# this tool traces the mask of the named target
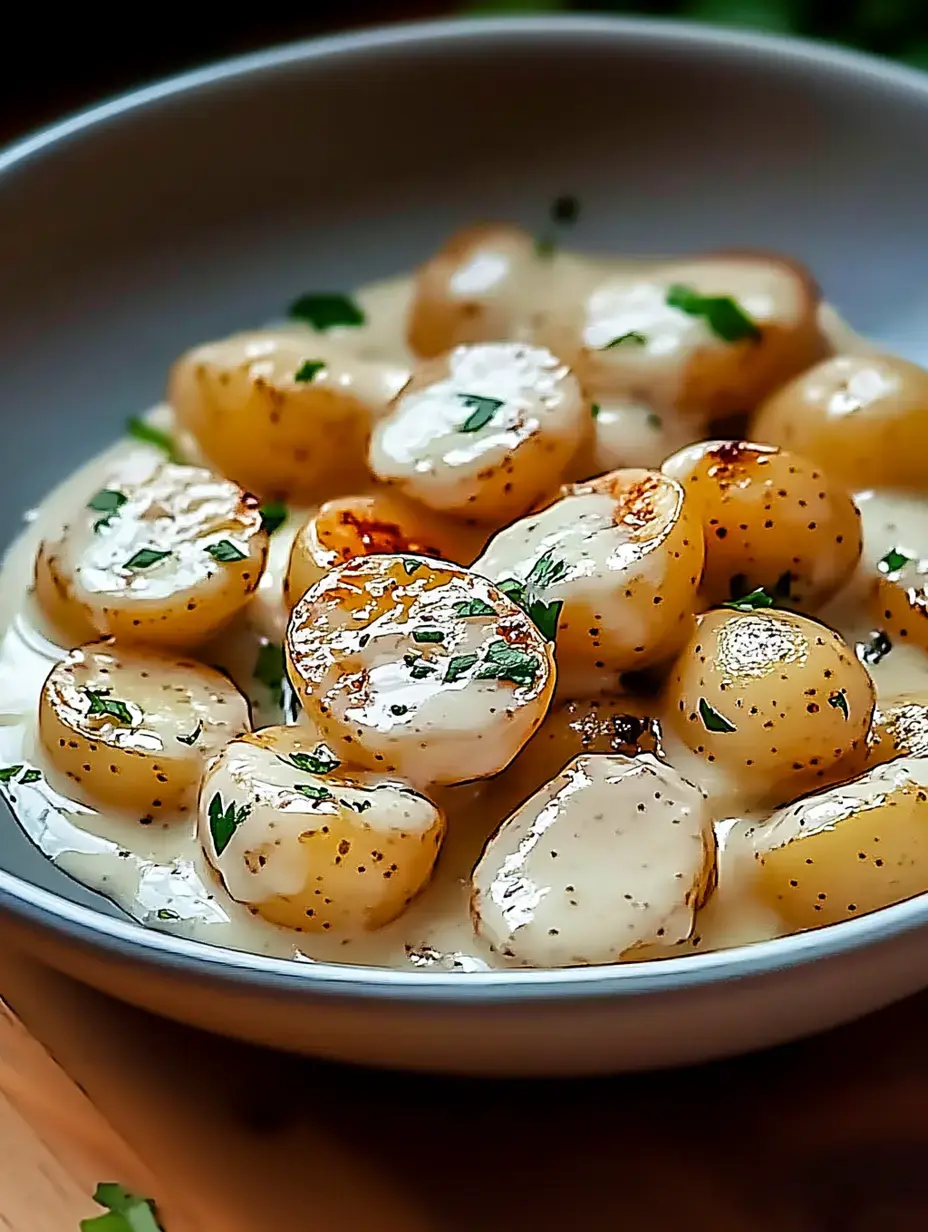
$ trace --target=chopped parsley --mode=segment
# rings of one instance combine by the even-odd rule
[[[858,642],[855,647],[856,654],[859,661],[869,666],[876,666],[892,651],[892,642],[886,633],[881,630],[873,633],[869,642]]]
[[[596,419],[599,417],[601,409],[599,403],[591,403],[591,414],[594,419]]]
[[[431,664],[420,655],[413,653],[408,653],[404,655],[404,664],[411,669],[411,674],[413,679],[422,679],[435,673],[436,669],[435,665]]]
[[[562,559],[555,559],[552,548],[536,561],[526,579],[526,589],[534,591],[539,590],[555,584],[563,579],[567,572],[567,563]]]
[[[722,607],[738,611],[748,612],[760,609],[774,607],[774,599],[761,587],[740,598],[723,603]]]
[[[412,576],[417,570],[424,567],[424,562],[411,558],[405,558],[402,563],[405,570],[408,576]]]
[[[308,784],[298,784],[293,787],[293,790],[305,797],[317,802],[332,798],[332,793],[326,788]]]
[[[829,705],[836,709],[840,709],[846,722],[849,718],[849,707],[846,694],[846,690],[842,688],[829,695],[828,700]]]
[[[647,337],[639,331],[629,331],[614,338],[603,346],[602,350],[612,349],[623,345],[630,344],[642,346],[647,344]]]
[[[326,365],[325,361],[317,360],[305,360],[294,374],[294,381],[300,383],[311,383],[319,373],[325,369]]]
[[[365,314],[358,304],[351,297],[338,293],[304,294],[290,305],[289,317],[306,322],[319,332],[340,326],[358,327],[365,323]]]
[[[171,462],[178,463],[182,461],[174,441],[168,433],[138,417],[130,417],[126,423],[127,434],[132,438],[138,441],[155,446],[164,452]]]
[[[359,813],[363,813],[372,807],[372,802],[369,800],[362,800],[355,802],[340,798],[339,801],[342,805]]]
[[[445,683],[453,683],[470,670],[477,662],[479,656],[475,653],[469,653],[464,655],[454,656],[450,660],[443,679]]]
[[[23,765],[19,764],[2,768],[0,768],[0,783],[8,783],[20,773],[23,769]]]
[[[171,555],[171,551],[167,550],[163,551],[151,548],[142,548],[125,562],[124,567],[130,569],[146,569],[161,561]]]
[[[504,404],[504,400],[492,397],[466,393],[458,393],[457,396],[467,410],[472,411],[458,430],[464,433],[473,433],[485,427]]]
[[[756,324],[734,299],[728,296],[704,296],[686,285],[676,284],[667,289],[666,304],[691,316],[704,318],[710,329],[724,341],[732,343],[748,339],[758,340],[762,333]]]
[[[707,702],[705,698],[700,698],[698,705],[699,715],[707,731],[718,733],[731,733],[738,729],[724,716]]]
[[[419,644],[435,644],[443,642],[444,638],[444,634],[441,630],[435,629],[415,629],[412,635],[415,642]]]
[[[177,740],[185,745],[192,746],[196,743],[202,733],[203,727],[202,719],[197,724],[193,731],[189,735],[176,737]]]
[[[662,430],[663,424],[661,417],[652,412],[647,414],[646,419],[646,426],[653,430],[658,431]]]
[[[21,784],[29,784],[38,781],[42,778],[42,773],[36,769],[31,768],[26,770],[18,781]]]
[[[562,601],[546,602],[538,597],[538,591],[562,580],[567,572],[566,561],[554,557],[553,550],[549,550],[535,562],[524,583],[512,578],[498,582],[498,587],[506,596],[524,609],[547,641],[554,641],[559,615],[563,605]]]
[[[409,710],[408,706],[401,704],[393,704],[389,707],[391,712],[394,716],[399,717],[405,716]]]
[[[527,609],[528,614],[546,641],[555,641],[560,613],[563,606],[563,601],[556,600],[549,603],[539,599],[530,603]]]
[[[913,557],[905,553],[898,548],[892,548],[878,563],[878,568],[883,574],[896,572],[904,567]]]
[[[90,703],[86,715],[102,715],[112,717],[123,723],[131,725],[133,721],[131,712],[125,702],[109,697],[107,691],[95,691],[84,687],[83,692],[87,697]]]
[[[158,1219],[155,1206],[152,1200],[133,1194],[117,1183],[102,1183],[97,1185],[93,1198],[96,1204],[104,1209],[106,1213],[96,1217],[82,1220],[79,1226],[80,1232],[163,1232],[163,1228]],[[175,918],[176,912],[168,918]],[[158,916],[162,918],[160,910]]]
[[[497,615],[496,610],[482,599],[476,598],[471,600],[457,602],[453,606],[453,611],[456,616],[464,618],[487,615]]]
[[[96,521],[93,528],[95,532],[100,530],[107,526],[118,511],[127,503],[128,497],[123,493],[117,490],[107,489],[102,489],[95,494],[88,503],[88,509],[104,514],[104,516]]]
[[[561,195],[554,200],[551,207],[551,218],[554,223],[560,225],[572,225],[576,223],[580,212],[580,201],[572,195]]]
[[[278,705],[283,705],[283,686],[285,675],[285,659],[283,647],[279,643],[267,642],[259,648],[252,674],[254,679],[265,685]]]
[[[278,755],[278,759],[301,771],[318,775],[324,775],[336,769],[342,763],[324,744],[319,744],[312,753],[296,752],[286,756]]]
[[[510,681],[518,685],[528,685],[534,682],[539,666],[538,660],[533,656],[518,648],[510,645],[501,638],[490,644],[486,658],[476,674],[477,679],[495,679],[503,681]]]
[[[515,602],[520,603],[524,597],[525,588],[523,583],[517,579],[511,578],[500,581],[497,585],[498,589],[504,594]]]
[[[224,809],[220,794],[216,792],[208,807],[208,816],[210,832],[217,857],[222,855],[236,831],[251,813],[251,805],[247,804],[237,807],[233,801]]]
[[[279,501],[267,501],[260,506],[261,524],[262,528],[270,536],[287,520],[288,510],[286,505]]]
[[[172,909],[166,908],[162,908],[157,910],[157,919],[164,921],[180,920],[181,918],[180,914]]]
[[[246,559],[246,553],[242,552],[233,542],[227,539],[223,539],[206,547],[207,552],[216,562],[225,563],[237,562]]]
[[[549,236],[537,236],[534,241],[534,249],[536,256],[542,259],[550,259],[554,254],[556,250],[556,242]]]

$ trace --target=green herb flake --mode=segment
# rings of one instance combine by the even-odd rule
[[[425,567],[425,562],[411,558],[407,558],[402,561],[404,569],[408,576],[411,576],[420,569]]]
[[[774,599],[762,588],[758,588],[743,597],[723,603],[721,607],[743,612],[748,612],[760,609],[770,608],[774,606]]]
[[[90,702],[87,715],[100,715],[112,717],[125,724],[131,725],[133,721],[132,715],[127,705],[122,701],[109,697],[106,691],[95,691],[84,687],[83,692]]]
[[[555,641],[560,613],[563,607],[563,601],[559,600],[548,602],[541,600],[535,600],[527,607],[527,613],[546,641],[551,642]]]
[[[294,375],[294,381],[298,383],[312,383],[317,375],[325,369],[326,365],[325,361],[317,360],[305,360],[296,371]]]
[[[614,338],[603,346],[600,350],[607,350],[630,344],[638,346],[643,346],[647,345],[647,337],[639,331],[627,331],[627,332]]]
[[[320,332],[340,326],[357,327],[365,324],[365,314],[358,304],[351,297],[338,293],[304,294],[290,305],[289,314],[291,318],[304,321]]]
[[[464,618],[497,614],[494,608],[483,600],[478,598],[470,600],[457,602],[453,606],[453,611],[456,616]]]
[[[31,768],[26,770],[18,781],[19,783],[24,785],[39,781],[42,777],[41,771]]]
[[[185,745],[192,746],[196,743],[202,733],[203,727],[202,721],[198,721],[197,725],[189,735],[181,736],[177,736],[176,739]]]
[[[354,810],[360,814],[366,811],[372,807],[372,802],[368,800],[362,800],[355,802],[340,798],[339,803],[345,807]]]
[[[553,548],[542,555],[534,564],[526,579],[526,589],[533,591],[542,590],[563,580],[567,572],[567,563],[562,559],[555,559]]]
[[[436,670],[435,666],[423,660],[422,662],[418,663],[411,668],[411,674],[412,678],[417,680],[422,679],[434,674]]]
[[[577,222],[580,211],[580,201],[572,195],[560,195],[553,201],[550,212],[552,221],[558,225],[572,225]]]
[[[126,423],[126,431],[131,438],[143,443],[152,445],[163,451],[172,463],[181,463],[182,459],[179,454],[175,443],[171,436],[166,432],[138,417],[130,417]]]
[[[16,777],[23,769],[23,765],[19,764],[0,768],[0,783],[8,783]]]
[[[841,711],[846,722],[849,718],[849,707],[846,694],[846,690],[842,688],[830,694],[827,700],[830,706]]]
[[[326,788],[308,784],[297,784],[293,788],[297,793],[311,800],[319,802],[332,798],[332,793]]]
[[[284,653],[283,648],[280,644],[269,642],[260,647],[253,671],[253,677],[268,688],[279,700],[282,696],[282,686],[284,675]]]
[[[510,682],[523,686],[533,683],[538,672],[539,662],[535,657],[518,648],[510,645],[501,638],[490,644],[486,657],[476,674],[477,679],[493,679]]]
[[[152,1200],[133,1194],[117,1183],[100,1183],[93,1196],[97,1205],[104,1208],[107,1213],[93,1218],[82,1220],[79,1226],[80,1232],[163,1232],[163,1228],[158,1219],[155,1206]]]
[[[549,236],[542,235],[535,238],[534,243],[534,251],[537,258],[544,260],[548,260],[552,258],[557,250],[556,242]]]
[[[442,643],[444,639],[444,634],[441,630],[433,629],[415,629],[412,635],[415,642],[419,644],[433,644]]]
[[[761,336],[761,330],[735,300],[727,296],[703,296],[690,287],[676,283],[667,290],[666,304],[691,316],[704,318],[710,329],[724,341],[731,343],[747,340],[758,340]]]
[[[160,908],[156,914],[158,920],[165,921],[173,921],[180,920],[181,918],[180,914],[172,909],[164,908]]]
[[[220,795],[216,792],[208,807],[208,816],[210,832],[217,857],[222,855],[236,831],[251,813],[251,805],[247,804],[237,807],[233,800],[225,810]]]
[[[288,510],[286,505],[279,501],[267,501],[260,506],[261,526],[268,535],[272,535],[286,520],[288,516]]]
[[[445,683],[453,683],[468,672],[477,662],[479,657],[475,652],[463,655],[452,657],[449,662],[443,679]]]
[[[229,563],[236,562],[246,559],[246,553],[242,552],[233,542],[227,539],[223,539],[206,547],[207,552],[217,563]]]
[[[897,572],[914,558],[897,548],[892,548],[878,563],[878,568],[881,573],[888,574]]]
[[[278,759],[303,772],[319,775],[324,775],[338,768],[342,763],[325,745],[319,744],[312,753],[296,752],[286,756],[278,755]]]
[[[117,490],[107,489],[102,489],[95,494],[88,503],[88,509],[105,514],[93,524],[95,532],[109,525],[112,518],[127,502],[128,498],[125,494]]]
[[[465,393],[456,394],[464,407],[472,412],[458,430],[464,433],[472,433],[478,431],[487,425],[493,418],[496,413],[504,404],[504,400],[492,397]]]
[[[591,403],[591,414],[594,419],[598,419],[601,411],[601,406],[597,403]]]
[[[724,716],[707,702],[705,698],[700,698],[698,705],[699,715],[707,731],[718,733],[731,733],[738,729]]]
[[[146,569],[163,560],[171,555],[171,550],[163,551],[150,548],[142,548],[125,562],[124,567],[130,569]]]
[[[523,602],[525,593],[525,584],[517,579],[509,578],[501,581],[497,583],[497,587],[500,591],[514,602],[520,604]]]
[[[648,428],[655,431],[660,431],[663,427],[663,423],[661,417],[654,413],[648,413],[645,421]]]
[[[409,708],[408,706],[401,704],[391,704],[390,708],[391,714],[397,717],[402,717],[408,714]]]

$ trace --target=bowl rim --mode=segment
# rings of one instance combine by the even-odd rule
[[[40,887],[0,868],[0,909],[38,931],[85,950],[103,950],[123,961],[170,968],[178,976],[300,995],[354,995],[410,1002],[493,1003],[549,998],[588,998],[686,992],[727,980],[760,977],[878,944],[928,925],[928,893],[869,914],[816,930],[727,949],[648,962],[586,967],[456,973],[302,962],[237,951],[147,928],[134,921],[115,918]],[[289,43],[225,60],[163,79],[87,108],[30,134],[0,152],[0,174],[7,173],[83,134],[146,107],[202,89],[334,57],[396,52],[427,53],[429,43],[470,48],[519,37],[528,44],[555,45],[567,37],[599,44],[604,40],[686,53],[726,52],[739,61],[775,58],[822,73],[873,83],[928,100],[928,73],[864,53],[800,39],[671,20],[612,16],[544,15],[445,19],[384,26]]]

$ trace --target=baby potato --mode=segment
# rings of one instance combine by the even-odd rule
[[[928,891],[928,758],[900,758],[870,769],[852,781],[806,797],[774,814],[758,836],[756,893],[794,929],[806,929],[834,923],[864,914]]]
[[[356,358],[337,343],[311,330],[292,327],[241,334],[193,349],[177,361],[171,373],[168,396],[181,426],[194,436],[205,455],[224,474],[264,498],[278,498],[308,504],[362,485],[367,477],[365,459],[372,421],[402,384],[390,369]]]
[[[758,800],[790,800],[826,779],[842,760],[864,755],[876,696],[871,676],[839,635],[827,627],[795,613],[772,609],[747,612],[716,610],[701,616],[697,629],[672,668],[665,693],[665,721],[700,758],[715,765],[744,798]]]
[[[818,326],[819,293],[807,270],[772,254],[736,254],[701,257],[659,264],[641,272],[610,274],[589,293],[577,322],[563,323],[537,335],[575,366],[584,388],[596,399],[610,396],[643,399],[657,409],[666,408],[687,414],[699,423],[751,410],[765,396],[829,352]]]
[[[814,612],[842,588],[855,570],[862,550],[861,518],[853,500],[843,488],[835,487],[817,465],[776,447],[745,442],[711,440],[688,446],[666,460],[661,469],[683,485],[688,503],[701,514],[706,541],[706,563],[701,592],[707,607],[740,598],[762,587],[783,605]]]
[[[545,262],[539,259],[533,237],[518,228],[499,224],[467,227],[455,233],[417,273],[407,324],[408,345],[422,358],[434,358],[460,344],[516,338],[522,336],[537,283],[546,272]]]
[[[210,667],[153,650],[126,648],[107,641],[78,647],[52,669],[41,691],[38,726],[40,741],[52,770],[67,779],[66,793],[93,808],[135,815],[143,825],[189,812],[195,805],[198,785],[206,762],[226,744],[251,728],[248,702],[228,678]]]
[[[370,468],[381,480],[398,485],[406,495],[436,510],[498,524],[520,515],[556,490],[570,461],[591,431],[590,408],[573,373],[547,349],[516,343],[489,343],[456,347],[445,356],[420,364],[388,413],[377,425],[370,444]]]
[[[785,446],[825,466],[833,480],[846,484],[851,490],[890,487],[925,491],[928,481],[923,461],[928,445],[928,371],[908,361],[889,355],[840,355],[824,360],[772,393],[759,407],[752,426],[755,438]]]
[[[580,480],[598,476],[618,469],[637,468],[658,468],[669,455],[691,441],[693,436],[693,424],[672,412],[657,414],[649,404],[631,399],[602,399],[593,404],[593,420],[592,437],[570,466],[570,476]]]
[[[874,581],[870,601],[871,613],[892,642],[907,642],[928,653],[928,560],[912,556],[900,549],[892,549],[879,563],[879,573]]]
[[[605,753],[635,756],[644,752],[661,754],[661,732],[657,714],[657,699],[623,694],[617,696],[567,700],[552,707],[538,730],[507,769],[492,784],[495,808],[502,802],[507,813],[546,784],[574,758],[583,754]]]
[[[450,564],[414,557],[382,555],[359,558],[334,568],[305,594],[293,610],[286,638],[288,672],[307,715],[342,758],[366,767],[397,773],[415,784],[453,784],[494,775],[511,761],[543,720],[556,682],[553,649],[522,609],[485,579]]]
[[[619,673],[656,664],[673,656],[692,632],[697,591],[703,567],[705,544],[698,518],[684,502],[683,490],[675,480],[653,471],[629,468],[565,490],[562,498],[539,513],[532,514],[497,534],[472,567],[501,585],[514,579],[521,585],[527,607],[560,605],[556,646],[561,693],[576,697],[615,689]]]
[[[637,949],[657,942],[666,947],[686,941],[693,930],[694,913],[712,891],[716,877],[715,836],[702,791],[649,753],[637,757],[601,754],[578,757],[499,826],[473,872],[471,909],[475,930],[495,951],[525,966],[557,967],[635,960]]]
[[[307,519],[294,538],[284,588],[285,599],[291,609],[307,590],[334,566],[363,555],[411,553],[468,564],[482,545],[483,535],[476,535],[467,527],[443,518],[397,494],[377,492],[361,496],[342,497],[326,503]]]
[[[198,832],[203,850],[233,899],[270,922],[302,932],[375,930],[399,916],[429,882],[447,826],[442,810],[407,786],[344,772],[329,749],[295,727],[271,727],[228,744],[204,776],[199,797]]]
[[[71,510],[57,538],[42,541],[36,559],[36,597],[46,616],[67,634],[88,626],[98,634],[118,636],[121,642],[189,648],[208,640],[240,611],[259,585],[269,546],[256,499],[245,495],[235,484],[201,468],[163,463],[142,474],[114,471],[102,487]]]

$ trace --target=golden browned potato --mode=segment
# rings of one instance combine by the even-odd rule
[[[690,415],[697,424],[750,411],[768,394],[830,352],[818,326],[819,292],[806,269],[775,255],[744,253],[690,258],[606,276],[589,294],[576,320],[569,306],[536,334],[577,368],[578,377],[592,397],[630,397]]]
[[[873,583],[870,605],[872,614],[893,642],[907,642],[928,652],[928,560],[912,556],[902,549],[892,549],[879,561],[878,574]]]
[[[773,815],[757,835],[757,892],[793,929],[806,929],[850,919],[928,891],[928,758],[900,758],[870,769],[850,782],[806,797]]]
[[[229,623],[253,596],[264,571],[269,546],[258,503],[235,484],[203,468],[162,463],[138,473],[131,462],[124,469],[117,466],[97,491],[84,495],[66,515],[68,520],[57,535],[41,542],[35,563],[36,600],[66,644],[89,629],[96,635],[116,635],[121,642],[180,648],[197,647]]]
[[[646,667],[673,656],[691,633],[705,549],[699,518],[685,503],[681,485],[658,472],[629,468],[565,490],[565,495],[546,509],[523,518],[495,536],[472,567],[501,585],[512,582],[521,588],[529,610],[536,602],[557,615],[557,653],[560,688],[570,697],[615,690],[620,672]]]
[[[869,738],[868,763],[877,764],[887,762],[901,756],[928,757],[928,703],[922,698],[903,696],[888,702],[880,702],[875,710]]]
[[[452,521],[410,501],[398,493],[377,492],[367,495],[342,497],[325,504],[309,516],[294,538],[284,588],[285,597],[290,609],[330,568],[359,556],[379,554],[417,554],[469,565],[486,537],[460,522]]]
[[[635,960],[637,949],[655,944],[671,947],[690,937],[695,913],[715,884],[716,844],[704,794],[672,768],[647,753],[633,759],[619,755],[596,754],[577,757],[500,826],[489,842],[473,872],[471,907],[476,932],[497,952],[521,965],[553,967]]]
[[[200,790],[198,830],[203,849],[233,898],[271,922],[303,932],[358,931],[378,928],[400,915],[430,879],[445,833],[445,819],[440,809],[403,783],[375,781],[372,776],[345,771],[335,756],[300,727],[271,727],[233,742],[211,763]]]
[[[286,643],[289,676],[309,717],[343,760],[401,775],[407,781],[422,785],[459,783],[494,775],[511,761],[544,719],[555,686],[554,648],[520,607],[484,578],[447,563],[417,556],[362,556],[333,569],[303,596],[291,614]]]
[[[716,767],[748,799],[775,801],[794,798],[826,779],[840,762],[853,766],[855,754],[864,757],[876,698],[872,679],[851,648],[830,628],[795,613],[778,610],[743,612],[716,610],[701,617],[696,631],[671,670],[665,696],[665,720],[700,758]]]
[[[422,358],[435,358],[458,344],[521,338],[537,282],[547,273],[544,259],[538,256],[534,239],[520,228],[497,224],[468,227],[454,234],[418,272],[407,324],[409,346]]]
[[[227,677],[203,664],[151,650],[120,647],[109,641],[79,647],[53,668],[43,687],[39,707],[39,736],[50,765],[66,780],[64,791],[92,807],[132,815],[144,825],[191,811],[205,764],[228,742],[251,728],[247,701]]]
[[[759,407],[751,429],[755,438],[792,449],[826,467],[833,479],[847,485],[851,490],[878,487],[892,487],[924,490],[928,485],[928,473],[924,464],[928,441],[928,371],[899,357],[842,355],[824,360],[776,391]]]
[[[570,462],[591,431],[590,407],[572,371],[546,349],[519,343],[486,343],[457,347],[442,357],[421,364],[372,434],[369,467],[380,480],[397,485],[408,497],[436,510],[499,525],[522,514],[556,491]]]
[[[684,486],[687,503],[700,512],[706,539],[706,563],[701,592],[707,606],[720,604],[764,588],[779,604],[813,612],[840,590],[855,570],[862,548],[860,515],[849,493],[833,483],[817,464],[775,447],[747,442],[715,440],[687,446],[665,461],[661,470]]]
[[[170,377],[169,398],[181,426],[194,436],[206,457],[227,476],[262,497],[287,499],[308,504],[361,486],[368,478],[365,462],[372,421],[402,384],[393,368],[359,359],[335,342],[311,330],[291,327],[240,334],[192,350],[176,362]]]

